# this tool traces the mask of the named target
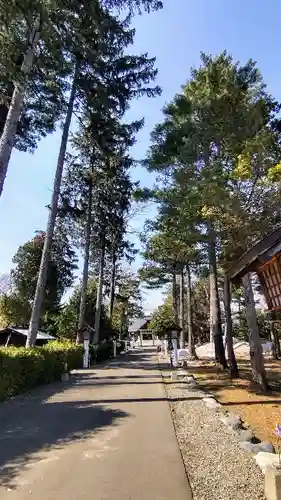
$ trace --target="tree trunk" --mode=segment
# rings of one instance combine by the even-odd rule
[[[192,320],[192,296],[191,279],[190,268],[189,264],[186,264],[187,287],[187,318],[188,340],[188,355],[189,359],[197,359],[197,356],[194,343],[193,318]]]
[[[71,92],[68,104],[67,112],[64,124],[56,171],[55,176],[51,204],[47,225],[46,233],[39,271],[33,305],[26,345],[31,347],[35,344],[40,318],[41,308],[44,296],[47,276],[49,257],[52,241],[55,225],[62,177],[66,150],[74,103],[76,90],[76,81],[79,71],[79,63],[77,63],[73,80]]]
[[[233,378],[238,378],[239,374],[237,364],[233,347],[233,331],[232,327],[231,306],[231,291],[229,278],[225,275],[224,282],[224,301],[225,311],[226,333],[226,341],[228,360],[230,371],[230,376]]]
[[[272,355],[273,359],[278,359],[276,345],[275,331],[274,324],[271,320],[270,325],[270,334],[272,345]]]
[[[175,318],[176,323],[178,323],[178,315],[177,296],[177,288],[176,275],[176,271],[174,268],[173,273],[173,279],[172,292],[173,306],[173,310]]]
[[[121,305],[120,320],[120,338],[122,338],[124,330],[125,320],[125,304],[123,301]]]
[[[248,329],[249,329],[250,358],[251,362],[252,372],[252,376],[253,382],[259,384],[263,390],[267,390],[268,386],[267,382],[262,349],[259,333],[258,325],[255,307],[254,297],[252,287],[250,274],[245,274],[242,279],[244,288],[245,300],[245,306]]]
[[[89,185],[88,202],[88,206],[85,236],[84,261],[82,282],[81,289],[80,307],[79,312],[78,330],[83,328],[84,324],[86,304],[87,292],[88,278],[89,260],[90,246],[91,232],[92,210],[92,196],[93,188],[92,177],[91,177]],[[77,343],[82,343],[83,339],[78,331],[76,339]]]
[[[275,359],[279,359],[280,357],[280,345],[278,335],[276,331],[275,325],[274,321],[270,321],[270,330],[272,345],[273,346],[272,350],[273,358]]]
[[[212,343],[214,342],[214,325],[212,316],[213,302],[214,302],[213,297],[213,293],[214,291],[212,286],[211,288],[211,278],[210,281],[209,300],[209,342]]]
[[[178,273],[176,273],[176,313],[177,323],[179,326],[180,322],[180,274]]]
[[[180,285],[179,302],[179,306],[180,316],[179,314],[181,331],[180,338],[180,348],[183,349],[185,348],[185,331],[184,310],[184,298],[185,294],[184,287],[184,269],[182,269],[180,275]]]
[[[223,343],[223,339],[221,323],[221,318],[219,298],[218,290],[217,275],[216,249],[215,246],[216,238],[213,229],[210,223],[208,230],[209,236],[208,248],[209,252],[210,285],[210,321],[212,325],[212,329],[214,336],[215,356],[216,362],[220,364],[225,369],[227,366],[224,347]]]
[[[21,113],[26,90],[33,64],[37,45],[40,38],[41,22],[41,15],[36,21],[29,40],[29,46],[23,60],[22,67],[21,65],[22,76],[21,81],[15,83],[12,97],[3,131],[0,141],[0,196],[2,195],[4,184],[6,177],[9,163],[16,136],[17,128]]]
[[[279,359],[281,358],[281,354],[280,343],[279,337],[275,327],[275,323],[274,325],[274,333],[276,341],[276,348],[277,358]]]
[[[122,303],[121,314],[120,323],[121,327],[120,325],[121,338],[124,338],[128,333],[128,302],[127,300],[123,302]]]
[[[109,318],[112,319],[113,310],[115,298],[115,292],[116,272],[116,256],[114,251],[113,250],[112,261],[111,281],[110,288],[109,307]]]
[[[102,301],[103,281],[104,273],[105,251],[105,240],[104,236],[102,237],[101,246],[100,267],[97,294],[96,302],[95,319],[95,327],[94,340],[94,344],[97,344],[99,340],[100,328],[101,309],[102,305]]]
[[[238,302],[238,309],[239,323],[239,327],[241,330],[242,326],[241,311],[241,299],[239,295],[238,296],[237,300]]]

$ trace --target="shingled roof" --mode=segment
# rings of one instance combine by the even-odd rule
[[[149,320],[151,318],[139,318],[135,320],[134,321],[129,327],[129,332],[132,333],[136,332],[143,328]]]
[[[257,264],[262,264],[271,259],[275,255],[281,251],[281,226],[276,229],[260,240],[247,251],[241,257],[226,273],[230,280],[235,282],[242,278],[246,273],[251,272],[255,270]]]

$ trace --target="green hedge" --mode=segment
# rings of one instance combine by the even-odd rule
[[[28,348],[22,347],[6,347],[0,348],[0,400],[3,400],[41,384],[53,382],[60,379],[66,362],[69,370],[76,368],[82,367],[83,351],[83,346],[78,346],[69,341],[63,342],[55,341],[49,343],[43,347]]]
[[[70,341],[61,341],[57,340],[48,343],[43,348],[42,346],[41,350],[55,356],[57,359],[63,363],[67,363],[68,367],[68,370],[72,370],[76,368],[81,368],[83,364],[83,357],[84,349],[83,345],[78,345]]]

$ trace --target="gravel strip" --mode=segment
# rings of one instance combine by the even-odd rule
[[[206,407],[202,400],[206,395],[196,387],[191,389],[185,382],[179,382],[172,384],[166,381],[166,389],[169,399],[176,433],[185,465],[192,489],[194,500],[253,500],[264,499],[264,481],[261,471],[256,465],[250,453],[241,449],[236,438],[219,419],[224,412],[212,409]],[[167,375],[167,371],[163,376]]]

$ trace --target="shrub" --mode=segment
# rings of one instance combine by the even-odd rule
[[[91,363],[97,362],[95,363],[98,363],[104,361],[113,357],[113,342],[111,341],[104,341],[99,344],[95,345],[90,345],[90,347]]]
[[[56,359],[63,363],[67,363],[68,371],[76,368],[81,368],[83,363],[83,355],[84,349],[83,345],[78,345],[72,342],[67,340],[63,341],[56,340],[50,342],[40,349],[52,354],[56,357]]]
[[[44,356],[39,349],[27,349],[23,347],[0,348],[0,400],[2,400],[23,391],[28,388],[34,387],[38,382],[41,377],[45,367],[45,361]]]
[[[99,344],[95,345],[90,345],[90,346],[91,363],[97,363],[108,360],[109,359],[113,357],[113,351],[114,353],[113,345],[113,341],[111,340],[104,341]],[[125,348],[125,341],[121,340],[118,340],[116,346],[116,350],[117,354],[120,354]]]
[[[27,348],[23,347],[10,347],[0,348],[0,401],[41,384],[49,383],[60,379],[64,369],[64,364],[67,363],[69,370],[82,366],[83,350],[83,346],[78,346],[70,342],[65,342],[53,341],[42,347]]]

